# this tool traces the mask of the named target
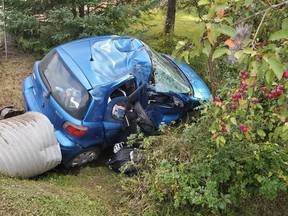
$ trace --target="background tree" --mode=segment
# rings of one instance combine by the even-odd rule
[[[29,0],[25,1],[21,0],[12,0],[7,3],[7,30],[13,37],[17,46],[23,50],[37,52],[45,52],[50,48],[58,44],[70,41],[76,39],[94,35],[113,34],[123,34],[128,27],[137,21],[140,16],[142,11],[146,11],[157,4],[158,0],[149,1],[145,0],[128,1],[124,0],[111,1],[97,0],[76,0],[70,1],[66,0],[62,1],[58,0]]]
[[[172,33],[174,30],[175,23],[176,9],[176,0],[168,0],[167,7],[166,18],[164,32],[166,34]]]

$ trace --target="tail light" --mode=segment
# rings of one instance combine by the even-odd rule
[[[65,122],[63,125],[63,129],[69,134],[77,138],[81,137],[82,136],[88,131],[88,127],[79,125],[76,125],[70,122]]]

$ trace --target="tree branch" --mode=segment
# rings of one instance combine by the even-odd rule
[[[260,29],[263,23],[265,18],[266,18],[268,11],[272,8],[268,8],[265,12],[261,20],[260,24],[259,24],[255,34],[252,41],[251,42],[252,48],[255,49],[255,45],[254,44]]]
[[[254,14],[239,21],[231,25],[233,26],[238,25],[238,24],[243,22],[251,18],[263,13],[267,13],[265,12],[270,10],[271,9],[272,9],[283,6],[283,5],[288,4],[288,1],[283,1],[285,2],[282,2],[278,4],[272,5],[264,10],[257,12]]]

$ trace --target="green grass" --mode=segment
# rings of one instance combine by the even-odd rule
[[[138,24],[132,27],[129,31],[133,31],[135,32],[135,36],[139,37],[148,43],[153,45],[153,44],[158,42],[154,40],[156,39],[159,34],[162,34],[164,30],[165,18],[166,14],[162,11],[155,11],[148,14],[146,14],[142,15],[143,25]],[[195,24],[195,22],[199,19],[192,14],[188,14],[182,11],[180,11],[176,13],[176,20],[175,24],[174,31],[175,36],[180,37],[189,38],[191,35],[192,29]]]
[[[11,178],[0,174],[0,214],[3,215],[85,215],[100,215],[106,216],[115,215],[121,209],[120,201],[123,194],[118,183],[119,176],[114,173],[103,163],[107,158],[103,157],[101,163],[101,160],[81,169],[68,172],[64,172],[60,170],[54,170],[47,173],[34,179],[25,179]]]

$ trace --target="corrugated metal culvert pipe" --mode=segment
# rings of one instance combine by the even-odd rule
[[[41,174],[55,167],[60,163],[62,158],[59,144],[55,138],[53,125],[52,125],[47,117],[40,113],[34,112],[28,112],[21,115],[6,119],[0,121],[0,172],[10,176],[23,177],[33,177]]]

